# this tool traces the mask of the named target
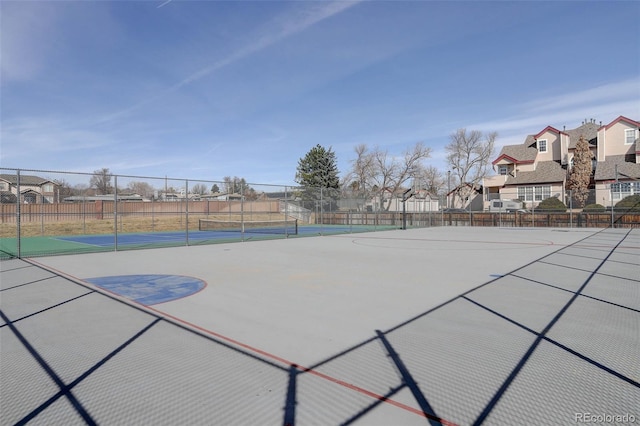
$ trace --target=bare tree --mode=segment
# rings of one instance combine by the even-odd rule
[[[568,187],[572,190],[572,194],[578,205],[581,209],[585,205],[589,195],[589,185],[591,180],[592,170],[592,165],[591,161],[593,157],[593,153],[589,150],[589,145],[585,137],[581,135],[576,145],[574,153],[573,162],[568,183]]]
[[[81,183],[80,183],[73,186],[71,195],[82,196],[87,195],[90,190],[90,188],[87,184]]]
[[[55,198],[56,202],[60,202],[66,198],[75,195],[74,190],[69,182],[68,183],[65,179],[61,179],[56,181],[57,187],[57,194]]]
[[[424,190],[428,193],[432,195],[436,195],[442,192],[446,182],[443,173],[434,166],[428,166],[423,169],[421,174],[415,177],[414,188]]]
[[[199,183],[200,184],[195,184],[191,189],[190,191],[194,194],[203,195],[207,193],[207,187],[205,184]]]
[[[132,192],[146,198],[152,198],[154,194],[155,190],[149,183],[141,181],[133,181],[128,183],[127,189]]]
[[[367,197],[374,195],[380,197],[380,204],[383,209],[388,210],[391,204],[390,202],[385,205],[384,192],[394,196],[407,181],[422,174],[424,169],[423,160],[430,157],[431,149],[420,142],[402,152],[401,156],[390,155],[388,151],[377,147],[371,150],[364,144],[355,147],[356,159],[352,161],[352,168],[345,183],[353,189]]]
[[[368,146],[364,144],[360,144],[355,147],[356,159],[352,161],[352,168],[344,180],[341,186],[349,188],[353,193],[363,197],[369,197],[371,193],[373,178],[371,175],[373,171],[373,157],[368,151]]]
[[[244,178],[234,177],[232,178],[228,176],[223,178],[223,183],[224,189],[227,194],[242,194],[246,200],[256,200],[258,197],[258,193],[252,188],[248,184]]]
[[[107,167],[102,169],[94,171],[92,176],[90,180],[90,186],[96,189],[97,193],[101,195],[112,193],[113,189],[111,182],[112,175]]]
[[[454,176],[454,180],[460,184],[467,184],[473,189],[479,187],[483,178],[489,174],[490,165],[493,157],[495,139],[497,138],[497,132],[491,132],[486,134],[480,131],[474,130],[468,132],[466,128],[463,128],[450,135],[450,142],[445,148],[449,170]],[[455,198],[459,196],[460,186],[457,186],[454,191],[454,205],[456,205]]]

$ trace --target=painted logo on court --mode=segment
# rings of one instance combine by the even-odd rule
[[[171,301],[191,295],[201,290],[206,286],[206,282],[197,278],[177,275],[168,275],[147,274],[143,275],[126,275],[99,277],[84,279],[88,282],[111,292],[145,305],[152,305]]]

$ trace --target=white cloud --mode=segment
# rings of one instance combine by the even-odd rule
[[[618,102],[625,99],[634,99],[636,103],[636,109],[638,108],[640,96],[640,77],[604,85],[580,91],[547,98],[539,99],[523,105],[523,107],[531,112],[544,111],[550,111],[584,109],[583,105],[599,105]]]
[[[607,124],[622,114],[636,120],[640,118],[640,108],[639,95],[640,79],[630,79],[581,91],[566,93],[551,97],[544,97],[511,108],[520,112],[516,115],[473,124],[469,128],[487,131],[496,131],[500,134],[497,142],[498,146],[523,142],[528,134],[534,134],[550,125],[561,130],[565,127],[571,129],[578,127],[585,120],[595,119],[597,123]]]
[[[51,118],[25,118],[17,120],[3,121],[1,133],[3,142],[2,155],[4,161],[23,158],[27,159],[44,154],[61,154],[72,151],[76,152],[93,149],[104,146],[108,146],[112,142],[109,137],[103,134],[76,128],[67,128],[58,120]]]
[[[312,5],[280,17],[268,25],[262,32],[255,35],[252,41],[229,55],[193,73],[167,89],[152,97],[143,100],[129,107],[104,117],[100,122],[110,121],[130,113],[142,107],[201,79],[225,67],[262,50],[276,43],[305,30],[320,22],[338,14],[360,3],[363,0],[340,1],[313,3],[301,3],[307,6]]]

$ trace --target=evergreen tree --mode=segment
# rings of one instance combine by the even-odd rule
[[[585,138],[581,136],[576,145],[573,160],[573,166],[571,170],[568,185],[569,189],[571,189],[573,197],[577,204],[580,208],[584,207],[589,195],[589,188],[592,172],[592,165],[591,161],[593,156],[589,148],[589,144]]]
[[[339,189],[339,181],[336,156],[330,147],[328,150],[318,144],[309,151],[304,157],[299,160],[295,180],[299,184],[306,187]]]

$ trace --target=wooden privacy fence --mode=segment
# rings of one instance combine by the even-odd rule
[[[317,216],[318,223],[340,225],[363,225],[394,226],[401,227],[404,223],[408,227],[453,226],[523,227],[573,227],[592,227],[604,228],[612,225],[624,228],[640,228],[640,212],[627,213],[615,211],[612,218],[611,213],[553,212],[513,213],[473,212],[467,213],[448,213],[438,212],[406,213],[405,217],[401,212],[332,212]]]
[[[594,213],[572,212],[497,213],[483,212],[459,213],[427,212],[407,212],[404,217],[402,212],[359,212],[340,211],[315,214],[315,223],[339,225],[395,226],[400,227],[405,223],[407,227],[451,226],[528,227],[608,227],[613,223],[615,227],[634,228],[640,227],[640,212],[614,212],[613,217],[610,212]],[[281,208],[279,200],[243,201],[229,201],[207,200],[206,201],[148,202],[117,202],[117,215],[142,217],[167,216],[181,216],[187,213],[195,215],[232,214],[280,214]],[[110,201],[92,201],[77,203],[20,204],[20,219],[22,223],[37,222],[71,222],[86,219],[113,219],[115,203]],[[16,204],[0,204],[0,223],[16,223]]]
[[[170,202],[117,202],[117,215],[145,217],[179,215],[189,214],[200,215],[236,213],[257,214],[279,213],[279,200],[251,201],[229,201],[207,200],[208,201]],[[56,222],[75,221],[85,219],[112,219],[116,205],[111,201],[92,201],[76,203],[20,204],[20,222]],[[0,223],[16,223],[16,204],[0,204]]]

